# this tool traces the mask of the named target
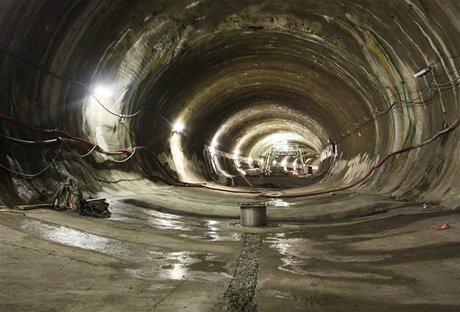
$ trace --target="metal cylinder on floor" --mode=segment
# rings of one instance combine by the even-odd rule
[[[266,203],[241,203],[240,206],[240,224],[243,226],[264,226],[267,224],[266,211]]]

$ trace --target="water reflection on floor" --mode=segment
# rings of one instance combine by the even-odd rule
[[[370,255],[348,255],[342,254],[340,250],[335,249],[332,244],[320,244],[307,238],[288,238],[289,235],[282,233],[267,236],[265,241],[271,248],[277,251],[280,255],[281,264],[278,268],[281,270],[296,274],[320,277],[362,279],[377,279],[384,280],[391,279],[393,277],[373,272],[367,272],[363,266],[358,264],[373,263],[385,260],[392,256],[388,254]]]
[[[222,221],[211,220],[202,218],[186,217],[158,211],[151,209],[140,207],[117,200],[111,200],[112,220],[135,224],[143,224],[161,230],[175,231],[179,232],[178,236],[186,238],[214,241],[239,241],[241,238],[241,234],[237,233],[223,232],[219,230],[218,226]]]
[[[226,263],[217,259],[215,255],[210,253],[201,253],[186,251],[175,251],[171,252],[162,250],[157,247],[149,245],[123,241],[88,233],[64,226],[49,224],[41,221],[33,220],[24,220],[21,225],[21,229],[26,232],[33,235],[49,241],[69,246],[97,252],[120,259],[132,262],[136,268],[125,269],[128,273],[137,277],[158,280],[180,280],[184,279],[191,280],[218,281],[231,278],[226,268]]]
[[[176,251],[145,244],[120,240],[89,233],[65,226],[50,224],[41,221],[26,219],[21,226],[24,231],[52,242],[101,253],[134,263],[126,272],[135,277],[157,280],[189,280],[216,281],[227,280],[231,278],[231,273],[227,262],[219,260],[216,255],[209,252],[195,252],[183,250]],[[281,262],[278,269],[298,275],[332,278],[367,279],[382,280],[393,278],[377,270],[369,270],[363,265],[380,262],[392,256],[388,254],[356,254],[345,252],[336,246],[341,243],[324,241],[319,242],[309,238],[307,233],[289,232],[287,233],[267,233],[264,241],[271,249],[276,251]],[[168,235],[183,238],[186,247],[187,240],[201,242],[238,242],[242,240],[242,234],[223,230],[221,224],[226,221],[176,215],[138,206],[118,200],[111,200],[112,217],[109,222],[143,225],[146,229],[161,230],[166,230]],[[290,207],[290,203],[278,199],[270,201],[270,205],[281,207]]]

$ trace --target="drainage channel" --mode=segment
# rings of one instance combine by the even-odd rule
[[[259,234],[254,234],[246,233],[244,236],[243,246],[239,257],[237,261],[235,272],[231,281],[221,300],[214,310],[214,311],[237,312],[252,312],[256,311],[255,294],[259,264],[262,241],[262,236]]]

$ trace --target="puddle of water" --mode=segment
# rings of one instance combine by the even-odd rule
[[[182,252],[176,252],[174,253],[170,253],[168,258],[159,259],[161,264],[159,269],[157,265],[149,266],[145,266],[141,268],[133,269],[128,269],[125,271],[134,276],[146,279],[167,280],[193,280],[216,281],[216,282],[228,279],[231,279],[232,276],[227,273],[225,268],[226,264],[225,262],[216,260],[214,255],[210,254],[199,254],[195,253],[191,258],[189,254]]]
[[[241,239],[241,234],[239,233],[228,233],[223,235],[222,233],[212,232],[208,232],[201,235],[200,235],[179,234],[179,237],[197,240],[219,241],[223,242],[224,241],[240,241]]]
[[[112,221],[119,221],[134,224],[143,224],[157,229],[183,232],[178,236],[186,238],[214,241],[239,241],[242,237],[238,234],[225,232],[221,231],[218,227],[221,222],[214,220],[208,220],[190,217],[186,217],[157,211],[124,203],[116,200],[112,209]]]
[[[340,270],[318,270],[309,268],[310,260],[321,260],[336,263],[371,263],[381,261],[392,256],[389,255],[343,255],[339,254],[326,245],[321,245],[308,239],[298,238],[287,239],[279,235],[274,235],[266,239],[270,247],[278,251],[280,255],[281,264],[278,268],[284,271],[296,274],[320,277],[343,278],[368,279],[378,279],[385,280],[392,279],[392,277],[379,274],[364,272],[359,272]]]
[[[218,241],[241,241],[241,233],[229,232],[224,232],[217,227],[222,222],[213,220],[208,220],[206,227],[193,232],[197,234],[182,233],[178,235],[181,237],[199,240]]]
[[[311,271],[306,274],[308,274],[313,276],[324,277],[346,278],[370,279],[377,279],[388,280],[392,279],[392,277],[379,274],[371,273],[366,273],[356,272],[344,271],[334,270],[332,271]]]
[[[288,256],[303,259],[317,259],[331,262],[342,263],[364,263],[382,261],[392,256],[388,254],[376,255],[344,255],[338,254],[333,250],[329,249],[324,245],[318,246],[318,244],[306,239],[298,238],[286,239],[279,236],[273,236],[266,240],[266,241],[270,243],[270,247],[276,249],[281,254],[286,257]]]
[[[337,270],[305,270],[301,268],[297,267],[288,266],[284,266],[279,269],[289,272],[297,274],[317,277],[334,278],[338,278],[361,279],[371,279],[388,280],[392,279],[392,277],[379,274],[363,272],[357,272]]]
[[[179,280],[183,279],[194,280],[217,281],[231,277],[225,268],[226,263],[217,260],[213,254],[184,251],[165,252],[154,246],[121,241],[81,231],[64,226],[54,225],[49,224],[39,221],[34,221],[24,220],[21,225],[21,230],[49,241],[69,246],[102,253],[117,258],[133,262],[138,264],[139,268],[135,269],[126,269],[127,272],[137,277],[161,280]]]
[[[37,221],[24,221],[21,225],[21,229],[29,233],[42,238],[46,240],[54,242],[73,247],[76,247],[88,250],[104,252],[111,245],[113,245],[114,241],[110,239],[96,235],[80,231],[63,226],[52,225]],[[114,254],[117,248],[114,248]]]
[[[202,228],[206,226],[206,222],[198,219],[188,218],[176,215],[136,206],[118,201],[116,201],[111,204],[112,215],[111,220],[120,221],[139,224],[139,223],[163,230],[170,230],[191,231],[196,228]]]

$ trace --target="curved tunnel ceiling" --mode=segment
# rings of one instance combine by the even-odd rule
[[[244,156],[255,156],[267,148],[267,139],[283,133],[319,152],[331,141],[338,144],[339,152],[332,169],[332,182],[339,184],[351,183],[362,177],[375,165],[392,152],[417,145],[457,122],[460,111],[458,94],[460,45],[457,39],[460,33],[460,2],[451,0],[435,1],[257,1],[121,1],[114,3],[100,0],[88,2],[62,1],[2,1],[2,20],[0,65],[2,69],[2,95],[9,99],[12,84],[21,97],[16,101],[20,111],[15,117],[34,125],[54,129],[64,124],[68,131],[94,142],[106,150],[117,150],[123,147],[146,146],[176,174],[180,180],[191,182],[203,181],[208,176],[202,165],[202,150],[214,141],[223,152],[239,151]],[[424,148],[416,149],[387,163],[362,186],[363,190],[413,194],[447,200],[460,192],[460,178],[455,174],[460,166],[458,130]],[[145,154],[140,161],[155,170],[150,154]],[[184,124],[184,131],[177,133],[170,132],[175,123]],[[5,124],[4,128],[9,134],[26,135]],[[95,155],[94,160],[99,164],[108,160],[105,155]],[[2,115],[12,115],[12,107],[2,107]],[[102,86],[111,91],[105,94],[95,92]],[[417,78],[413,74],[428,68],[427,72]]]

